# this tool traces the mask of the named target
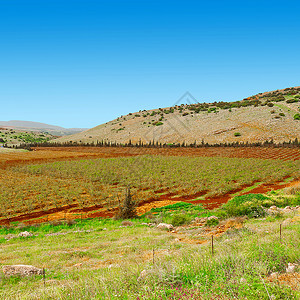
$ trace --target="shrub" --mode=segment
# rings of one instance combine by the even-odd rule
[[[213,219],[215,218],[211,219],[208,219],[206,222],[206,226],[213,227],[213,226],[217,226],[219,224],[219,220],[217,219]]]
[[[237,137],[241,136],[241,133],[237,132],[233,134],[235,135],[233,136]]]
[[[174,215],[171,222],[173,226],[179,226],[184,224],[188,222],[189,222],[189,218],[186,215],[182,214],[177,214],[175,215]]]
[[[275,105],[271,102],[268,102],[267,105],[269,107],[273,107]]]
[[[289,99],[285,101],[288,103],[295,103],[300,101],[297,99]]]
[[[126,191],[126,195],[124,200],[122,204],[120,202],[119,206],[119,210],[116,216],[115,215],[116,219],[128,219],[137,217],[136,211],[137,201],[132,200],[132,196],[130,191],[130,187],[128,187]]]
[[[294,115],[294,120],[300,120],[300,114],[298,113]]]
[[[260,194],[248,194],[244,195],[238,196],[235,197],[221,207],[227,212],[228,216],[241,216],[246,215],[250,217],[260,217],[265,215],[265,212],[262,206],[264,206],[268,207],[272,205],[272,203],[267,196]]]

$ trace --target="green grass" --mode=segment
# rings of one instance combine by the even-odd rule
[[[214,255],[211,254],[210,235],[206,236],[201,227],[179,227],[177,234],[144,225],[145,222],[172,222],[176,225],[188,223],[196,217],[215,215],[220,217],[219,221],[226,225],[228,215],[242,215],[241,210],[245,203],[268,207],[273,204],[297,203],[300,199],[299,191],[290,188],[265,195],[245,195],[234,198],[221,208],[213,211],[208,211],[199,206],[182,202],[155,209],[139,218],[132,220],[133,225],[129,227],[122,227],[122,221],[110,219],[89,219],[67,224],[63,223],[56,226],[49,224],[24,227],[19,223],[12,227],[0,227],[0,264],[29,264],[46,269],[46,284],[44,288],[42,276],[26,278],[15,277],[9,278],[2,276],[0,280],[0,299],[150,299],[269,299],[268,293],[275,299],[300,299],[300,290],[293,291],[290,287],[268,281],[267,277],[273,272],[284,273],[288,263],[299,263],[300,251],[300,214],[289,216],[296,221],[282,228],[282,240],[279,239],[279,226],[287,216],[271,215],[263,219],[249,218],[242,228],[229,230],[221,236],[214,236]],[[35,236],[27,238],[18,237],[18,233],[25,230],[32,232]],[[208,241],[202,244],[188,243],[183,240],[196,241]],[[147,274],[144,278],[139,277],[144,269]],[[217,224],[210,224],[212,232]],[[4,238],[8,236],[14,236],[9,240]]]
[[[271,283],[265,278],[272,272],[283,273],[288,262],[297,262],[300,256],[300,248],[295,246],[300,244],[300,229],[299,222],[283,228],[283,243],[278,240],[280,218],[270,216],[268,220],[249,219],[243,228],[229,231],[222,236],[215,238],[214,256],[211,255],[210,243],[199,245],[175,241],[176,235],[142,225],[146,218],[133,220],[134,225],[130,227],[120,227],[121,221],[100,219],[86,220],[69,226],[65,224],[57,226],[45,225],[20,229],[10,228],[0,230],[0,264],[29,264],[46,268],[46,284],[44,288],[42,277],[22,278],[17,277],[9,278],[2,277],[0,283],[0,299],[7,299],[205,299],[212,299],[217,296],[221,299],[269,299],[266,290],[276,299],[298,299],[300,291],[294,291],[287,287]],[[25,229],[36,234],[36,237],[12,239],[8,241],[3,238],[8,234],[16,234]],[[143,279],[139,279],[142,270],[148,270],[148,275]],[[47,234],[56,232],[68,233],[64,235],[47,236]],[[153,249],[155,249],[155,264],[153,265]],[[79,230],[86,232],[75,232]]]

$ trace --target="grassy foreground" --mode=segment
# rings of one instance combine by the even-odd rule
[[[298,289],[280,282],[270,282],[269,275],[273,272],[284,274],[288,263],[300,263],[300,211],[295,211],[290,215],[270,215],[263,218],[250,218],[240,227],[232,227],[223,234],[217,234],[215,228],[211,227],[206,237],[205,232],[208,227],[200,227],[192,224],[178,227],[174,233],[147,226],[144,222],[176,221],[181,216],[188,216],[183,222],[189,222],[188,218],[201,217],[214,214],[221,216],[228,222],[228,212],[233,215],[232,208],[209,212],[199,209],[178,206],[175,210],[162,210],[132,221],[131,226],[122,226],[122,221],[107,219],[96,219],[79,221],[73,224],[45,224],[38,227],[19,228],[22,226],[0,229],[0,264],[29,264],[46,269],[46,278],[45,285],[41,276],[26,278],[13,277],[9,278],[1,274],[0,289],[0,299],[300,299],[299,280]],[[275,201],[286,197],[296,203],[300,201],[299,192],[285,197],[277,191],[277,195],[269,195],[269,206],[271,198]],[[282,228],[282,240],[279,239],[279,226],[288,216],[293,221]],[[24,238],[17,235],[25,229],[35,236]],[[214,233],[214,255],[212,255],[210,239]]]

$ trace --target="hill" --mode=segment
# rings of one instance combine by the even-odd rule
[[[56,137],[46,132],[36,131],[29,131],[13,129],[4,128],[0,128],[0,145],[6,145],[11,146],[20,144],[25,143],[40,143],[47,142]]]
[[[46,132],[52,135],[59,136],[69,135],[81,132],[82,131],[86,130],[86,128],[65,128],[53,125],[37,122],[26,121],[16,120],[13,120],[9,121],[0,121],[0,126],[6,128],[20,130],[35,131],[42,132]]]
[[[116,119],[83,132],[53,140],[57,142],[89,142],[106,141],[122,143],[148,142],[153,140],[164,143],[185,143],[203,142],[213,143],[242,141],[247,142],[261,142],[273,139],[276,143],[300,138],[300,86],[271,92],[261,93],[244,99],[240,101],[230,102],[197,103],[177,105],[171,107],[148,110],[141,110],[135,113],[130,113],[125,116],[121,116]]]

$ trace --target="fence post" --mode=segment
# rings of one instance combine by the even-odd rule
[[[282,242],[282,224],[280,224],[280,242]]]
[[[153,247],[153,265],[155,265],[155,249]]]
[[[44,288],[45,286],[45,268],[43,268],[43,276]]]

